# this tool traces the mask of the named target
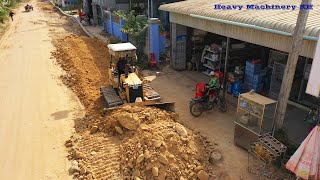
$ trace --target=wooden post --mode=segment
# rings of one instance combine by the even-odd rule
[[[224,70],[223,85],[223,99],[225,99],[226,88],[227,74],[228,73],[227,70],[228,59],[229,53],[230,39],[231,38],[227,37],[226,52],[225,62],[224,66]],[[221,64],[220,65],[221,67]]]
[[[289,97],[296,68],[301,47],[303,41],[303,37],[307,20],[308,14],[309,14],[309,10],[300,10],[299,13],[295,29],[293,36],[293,43],[291,48],[289,54],[286,66],[282,83],[281,88],[278,99],[279,103],[277,108],[275,120],[276,124],[276,128],[280,128],[282,127],[286,111]],[[311,4],[311,0],[302,0],[302,4]]]

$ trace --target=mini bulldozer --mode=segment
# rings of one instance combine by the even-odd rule
[[[161,98],[159,94],[151,87],[148,80],[140,76],[138,67],[135,65],[137,61],[136,51],[136,47],[129,43],[121,43],[117,44],[109,44],[108,46],[110,57],[110,62],[108,66],[109,85],[101,87],[100,90],[103,101],[107,109],[115,109],[124,104],[127,103],[145,106],[152,106],[160,108],[169,111],[174,111],[174,102],[161,102]]]

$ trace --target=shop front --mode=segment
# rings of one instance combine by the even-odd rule
[[[254,14],[252,14],[252,19],[245,17],[241,13],[226,17],[227,11],[215,11],[211,9],[212,3],[207,1],[201,2],[193,1],[162,5],[159,9],[170,12],[171,34],[171,55],[173,68],[178,70],[191,69],[204,72],[203,73],[209,76],[210,71],[220,71],[225,72],[226,80],[226,91],[236,97],[240,94],[253,90],[258,93],[273,99],[277,101],[280,90],[289,50],[291,46],[291,40],[290,32],[292,32],[296,21],[288,22],[268,22],[268,17],[261,17],[267,20],[259,22],[254,19]],[[312,27],[313,31],[309,31],[304,39],[302,48],[298,62],[290,95],[290,101],[296,103],[309,107],[319,105],[319,99],[305,93],[312,63],[317,39],[314,35],[320,32],[320,28]],[[309,20],[318,18],[311,13]],[[276,12],[271,12],[276,16],[282,16]],[[231,41],[227,43],[228,38]]]

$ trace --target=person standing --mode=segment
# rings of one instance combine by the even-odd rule
[[[9,15],[11,18],[13,22],[13,15],[16,13],[13,13],[10,9]]]

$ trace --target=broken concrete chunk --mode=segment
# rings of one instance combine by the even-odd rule
[[[204,169],[203,166],[197,166],[194,170],[197,174],[199,171]]]
[[[162,141],[158,140],[155,140],[153,144],[153,146],[157,148],[161,146],[162,145]]]
[[[136,164],[137,164],[141,163],[144,159],[144,154],[143,154],[139,155],[139,157],[137,159]]]
[[[153,167],[152,169],[152,173],[154,177],[158,177],[159,173],[159,171],[158,167]]]
[[[117,126],[115,126],[115,128],[116,132],[120,134],[121,135],[124,133],[121,127]]]
[[[180,136],[185,137],[188,135],[186,128],[184,127],[180,124],[176,123],[175,128],[175,129]]]
[[[90,133],[93,134],[97,132],[98,130],[98,126],[92,126],[91,130],[90,128]]]
[[[72,160],[71,167],[69,169],[69,173],[72,174],[76,173],[74,172],[79,172],[80,170],[79,165],[78,167],[78,163],[75,159],[73,162]]]
[[[203,170],[200,170],[197,175],[197,176],[199,179],[200,180],[208,180],[209,178],[209,174]]]
[[[214,163],[222,159],[222,155],[220,153],[216,152],[212,152],[210,156],[210,157],[209,161],[210,159],[210,163]]]
[[[127,129],[131,130],[135,130],[139,127],[140,123],[140,119],[139,118],[128,113],[124,113],[122,114],[118,116],[117,115],[117,119],[121,125],[122,126]]]
[[[151,158],[151,155],[149,151],[147,149],[144,154],[144,158],[147,159]]]
[[[159,153],[158,159],[160,162],[164,164],[168,164],[169,163],[167,159],[164,155],[160,154]]]

